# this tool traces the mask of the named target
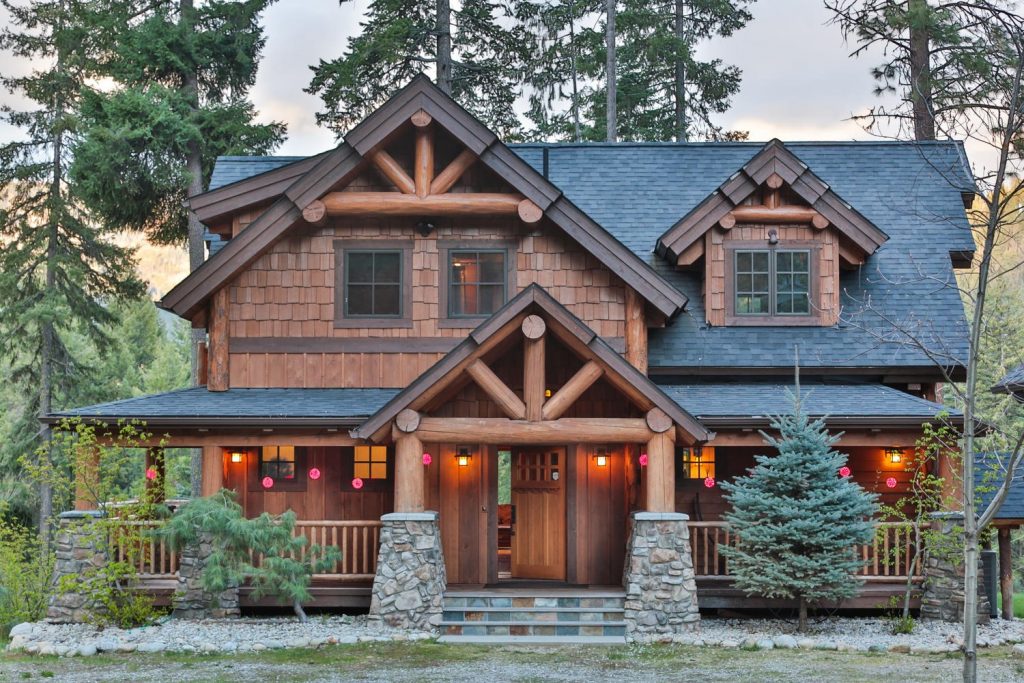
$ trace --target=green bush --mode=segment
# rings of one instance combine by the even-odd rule
[[[33,530],[0,516],[0,637],[6,637],[11,627],[19,623],[39,620],[45,617],[49,596],[49,587],[54,565],[54,556]]]

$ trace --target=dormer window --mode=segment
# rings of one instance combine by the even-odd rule
[[[753,250],[735,250],[735,296],[734,311],[736,316],[797,316],[810,314],[810,250],[777,250],[773,249]]]

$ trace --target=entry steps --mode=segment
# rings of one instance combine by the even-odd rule
[[[440,642],[453,643],[527,644],[625,644],[624,592],[620,590],[497,588],[493,589],[456,589],[445,592]]]

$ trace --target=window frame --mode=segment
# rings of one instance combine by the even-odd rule
[[[339,239],[334,241],[335,258],[334,323],[334,328],[412,328],[412,289],[413,269],[412,264],[413,242],[409,240],[357,240]],[[397,316],[363,315],[347,315],[346,310],[346,299],[348,291],[346,272],[348,254],[353,252],[357,253],[380,252],[398,252],[400,256],[400,283],[399,290],[401,313]]]
[[[307,482],[308,478],[307,469],[308,456],[307,447],[299,446],[293,446],[295,453],[295,465],[296,475],[294,479],[290,480],[275,479],[273,488],[263,489],[262,482],[263,446],[256,446],[247,459],[249,463],[247,480],[249,484],[248,488],[250,492],[264,492],[268,493],[281,492],[305,492],[307,488]],[[292,444],[282,443],[280,444],[265,444],[271,447],[292,446]]]
[[[395,450],[394,446],[386,446],[386,477],[382,479],[363,479],[364,484],[361,489],[356,489],[351,485],[354,478],[355,460],[355,449],[359,446],[373,447],[381,444],[368,444],[364,443],[341,447],[341,474],[340,487],[341,491],[353,493],[368,492],[390,492],[393,486]]]
[[[820,261],[821,245],[812,241],[802,240],[769,245],[762,241],[742,241],[728,242],[724,245],[725,253],[725,276],[726,324],[732,326],[815,326],[820,324],[822,312],[818,304],[819,296]],[[770,253],[769,266],[769,293],[770,314],[737,314],[736,309],[736,252],[765,251]],[[809,313],[776,314],[776,254],[780,252],[808,252],[809,280],[808,294],[809,304]]]
[[[691,456],[695,448],[689,447],[676,446],[677,470],[677,478],[684,482],[699,482],[702,484],[707,476],[709,476],[717,481],[718,470],[717,463],[717,452],[714,447],[710,447],[710,457],[700,457],[699,462],[704,465],[710,465],[710,472],[705,473],[705,475],[700,477],[693,477],[689,476],[689,465],[693,463],[693,459],[688,456],[688,452]],[[706,452],[708,447],[704,447],[703,451]]]
[[[515,272],[516,244],[501,240],[464,240],[462,241],[438,241],[439,258],[438,262],[439,306],[438,326],[442,328],[473,328],[489,318],[493,314],[450,316],[449,300],[451,285],[451,252],[467,252],[504,253],[505,288],[503,306],[511,299],[515,292],[514,276]]]

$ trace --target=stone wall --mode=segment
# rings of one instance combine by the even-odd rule
[[[633,524],[628,544],[623,582],[626,591],[625,616],[627,635],[639,639],[664,634],[674,634],[692,631],[698,627],[700,619],[687,523],[688,516],[680,513],[663,513],[635,512],[632,516]]]
[[[178,587],[172,599],[173,617],[188,619],[221,618],[240,616],[238,586],[232,586],[218,594],[211,593],[204,588],[202,582],[202,572],[206,562],[212,551],[212,544],[209,534],[203,534],[199,543],[183,549],[180,555],[178,574]]]
[[[446,573],[437,512],[391,513],[381,517],[380,547],[369,612],[371,621],[399,628],[435,630],[442,619],[443,596],[446,585]]]
[[[922,594],[920,615],[922,619],[927,619],[958,623],[963,621],[965,596],[963,582],[963,569],[962,556],[959,550],[939,556],[929,554],[926,545],[924,554]],[[933,530],[946,535],[962,532],[963,516],[956,513],[942,513],[933,516]],[[984,571],[979,552],[978,587],[978,599],[977,603],[978,623],[987,623],[991,617],[991,607],[985,587]]]
[[[47,611],[47,620],[56,623],[82,623],[90,621],[91,616],[101,608],[97,605],[88,602],[86,596],[79,592],[62,590],[60,585],[67,580],[63,577],[81,577],[105,566],[108,561],[106,543],[97,536],[98,531],[94,522],[102,513],[95,511],[71,511],[61,513],[55,541],[55,565],[51,584],[53,588]]]

